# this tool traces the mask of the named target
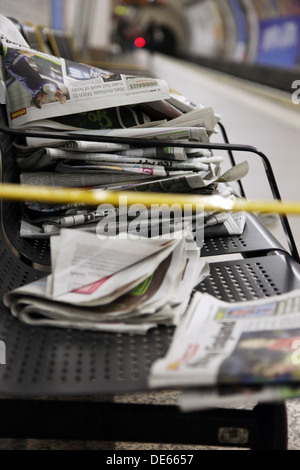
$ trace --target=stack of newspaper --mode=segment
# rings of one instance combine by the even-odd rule
[[[64,228],[58,237],[51,237],[52,273],[44,278],[5,294],[4,302],[11,310],[12,314],[23,322],[33,325],[44,325],[115,332],[127,332],[143,333],[158,324],[176,325],[185,311],[194,287],[208,275],[209,269],[199,256],[199,250],[188,232],[178,232],[173,239],[167,240],[163,238],[140,238],[138,244],[135,240],[121,238],[100,240],[93,234],[84,233]]]
[[[189,192],[199,194],[213,194],[221,190],[223,197],[234,197],[227,183],[242,178],[248,173],[247,161],[222,175],[223,157],[214,155],[210,150],[193,148],[193,142],[208,143],[220,118],[211,106],[195,105],[179,93],[172,91],[163,79],[129,76],[62,59],[30,49],[25,41],[19,41],[19,36],[6,31],[4,25],[1,37],[3,61],[2,77],[5,87],[7,112],[9,124],[12,128],[33,131],[40,137],[21,137],[15,141],[16,160],[21,171],[20,184],[84,188],[169,192]],[[20,232],[22,237],[47,238],[58,233],[62,227],[75,227],[82,230],[95,231],[99,219],[108,213],[78,204],[70,206],[56,206],[37,203],[24,205]],[[216,215],[209,212],[206,226],[221,225],[226,233],[239,234],[243,232],[245,217],[241,214]],[[174,142],[191,143],[191,148],[174,146]],[[155,145],[160,139],[168,144],[162,147]],[[83,141],[82,135],[93,140]],[[135,139],[135,144],[130,144],[128,139]],[[126,138],[121,144],[115,141]],[[225,182],[227,186],[218,185]]]
[[[8,121],[11,128],[23,131],[14,143],[21,184],[48,186],[179,193],[218,194],[230,198],[236,197],[228,183],[244,178],[248,171],[248,163],[244,162],[226,171],[222,171],[223,157],[215,155],[209,150],[195,148],[194,143],[208,143],[220,118],[210,106],[195,105],[179,93],[172,91],[163,79],[129,76],[69,61],[33,50],[19,36],[6,29],[0,14],[2,54],[2,82],[5,92]],[[173,206],[163,215],[160,208],[130,207],[124,212],[124,203],[118,207],[107,205],[87,207],[82,204],[58,205],[29,202],[24,204],[20,232],[23,237],[50,238],[52,273],[46,278],[7,294],[4,300],[15,316],[28,323],[113,331],[145,331],[158,323],[176,324],[188,305],[192,290],[208,272],[205,264],[199,262],[200,239],[194,241],[196,232],[220,224],[227,233],[243,233],[245,215],[217,212],[175,213]],[[128,231],[131,236],[120,237]]]
[[[191,411],[205,407],[243,403],[247,401],[279,400],[299,396],[300,332],[299,291],[258,301],[229,304],[193,290],[209,273],[209,267],[200,257],[201,240],[195,239],[195,232],[219,226],[218,235],[243,233],[245,214],[211,212],[162,214],[160,208],[150,211],[145,207],[128,208],[111,206],[85,207],[81,203],[70,205],[49,205],[29,201],[23,208],[21,237],[50,238],[52,272],[46,277],[7,293],[3,300],[15,317],[28,324],[117,332],[143,333],[159,324],[176,325],[175,333],[166,356],[153,364],[149,378],[149,387],[158,388],[180,387],[184,389],[180,404],[182,410]],[[183,96],[171,90],[163,79],[129,76],[73,62],[32,50],[9,20],[0,15],[0,34],[2,62],[0,88],[0,98],[5,101],[10,128],[22,130],[22,136],[14,142],[17,166],[21,169],[20,182],[24,185],[33,185],[204,194],[219,194],[228,198],[236,197],[229,183],[247,176],[248,164],[244,162],[226,171],[222,171],[223,157],[215,155],[209,150],[194,148],[193,143],[208,143],[220,118],[210,106],[195,105]],[[189,148],[179,145],[181,141],[190,144]],[[157,145],[162,140],[166,145]]]
[[[149,380],[150,386],[155,388],[164,387],[183,387],[184,390],[180,399],[180,406],[185,411],[193,411],[208,407],[233,405],[266,401],[286,400],[300,395],[299,381],[300,375],[300,315],[299,311],[300,291],[296,290],[289,293],[260,300],[236,303],[223,302],[207,294],[195,293],[185,314],[181,319],[166,356],[153,364]]]
[[[65,143],[60,142],[24,145],[16,142],[17,163],[21,169],[20,182],[25,185],[35,185],[86,188],[101,188],[117,190],[129,190],[159,192],[186,192],[200,194],[220,194],[224,197],[235,198],[233,189],[227,183],[243,178],[248,172],[248,163],[244,162],[222,173],[223,156],[214,156],[210,150],[186,149],[179,147],[172,147],[172,140],[168,147],[148,147],[132,148],[127,144],[118,144],[111,142],[88,142],[72,140]],[[105,215],[99,208],[84,207],[80,205],[66,206],[55,206],[28,202],[24,208],[20,236],[32,238],[45,238],[58,233],[61,227],[75,227],[82,230],[95,231],[99,219]],[[245,214],[228,214],[211,218],[215,214],[207,213],[207,225],[210,227],[216,224],[223,227],[223,232],[218,231],[218,237],[227,234],[242,234],[245,222]],[[129,128],[125,130],[128,136],[137,134],[145,140],[148,136],[157,137],[166,129],[162,126],[147,128]],[[198,118],[203,111],[212,119],[214,115],[211,108],[198,108]],[[113,135],[124,135],[124,129],[109,131]],[[188,132],[201,131],[195,127]],[[168,130],[167,139],[171,138],[171,131]],[[180,129],[174,127],[176,136]]]

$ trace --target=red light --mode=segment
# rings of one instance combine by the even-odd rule
[[[139,48],[140,48],[144,47],[146,43],[144,38],[143,37],[139,37],[135,39],[135,46]]]

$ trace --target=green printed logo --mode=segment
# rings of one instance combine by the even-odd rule
[[[144,295],[145,293],[148,289],[151,283],[153,276],[153,274],[150,276],[137,286],[135,288],[131,290],[130,294],[132,295],[139,296]]]
[[[93,128],[112,128],[112,122],[109,116],[107,116],[107,111],[105,110],[96,110],[96,111],[80,113],[79,116],[82,116],[82,123],[83,125],[86,121],[86,120],[94,124]]]

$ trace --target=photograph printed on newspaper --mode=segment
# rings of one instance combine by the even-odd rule
[[[1,35],[3,60],[2,67],[3,80],[6,86],[8,115],[10,127],[18,128],[38,120],[88,111],[157,100],[166,99],[170,97],[168,84],[163,80],[154,78],[129,76],[66,60],[28,48],[22,44],[17,44]]]
[[[299,384],[300,378],[300,290],[294,291],[265,299],[235,303],[223,302],[207,294],[196,293],[186,314],[178,326],[167,356],[153,364],[150,376],[151,387],[172,386],[194,387],[227,386],[247,386],[289,384]]]

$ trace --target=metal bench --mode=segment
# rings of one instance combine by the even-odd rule
[[[146,335],[116,334],[28,326],[13,318],[7,308],[0,304],[0,339],[6,343],[6,365],[0,365],[0,413],[1,418],[0,438],[44,438],[118,441],[180,443],[216,446],[230,446],[255,449],[287,449],[287,417],[284,403],[259,404],[253,410],[215,409],[193,413],[181,413],[175,405],[153,405],[91,400],[91,396],[112,396],[127,392],[148,392],[147,377],[152,363],[166,353],[174,332],[174,328],[160,326],[149,331]],[[196,288],[231,302],[280,294],[300,287],[300,270],[297,262],[260,223],[256,217],[248,215],[244,236],[207,238],[203,249],[206,256],[212,256],[210,265],[211,274]],[[0,285],[0,299],[7,291],[45,275],[50,270],[49,242],[37,240],[24,240],[19,235],[20,203],[1,200],[0,255],[1,262]],[[15,164],[11,137],[7,132],[5,110],[2,105],[0,118],[1,182],[18,182],[18,170]],[[215,254],[243,254],[243,259],[214,262]],[[248,431],[240,438],[236,438],[239,428]],[[231,431],[225,434],[220,431],[225,429]]]

